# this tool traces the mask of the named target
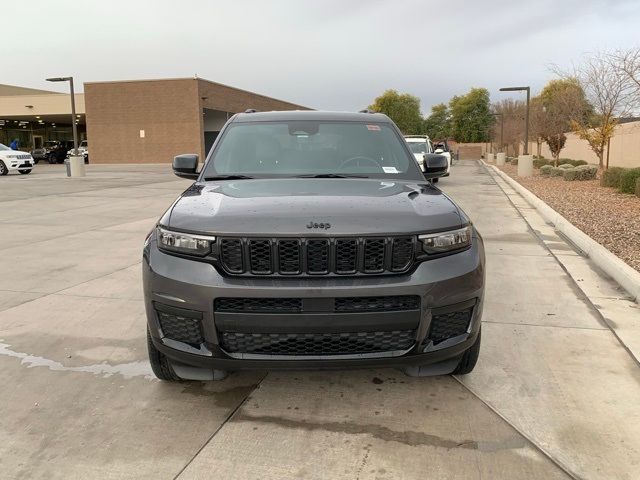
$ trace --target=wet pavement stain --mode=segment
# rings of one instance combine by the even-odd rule
[[[77,372],[88,373],[105,377],[109,377],[117,374],[121,375],[126,379],[141,376],[148,379],[156,378],[152,374],[150,364],[146,361],[133,362],[111,365],[105,362],[97,364],[82,366],[66,366],[59,362],[49,359],[21,352],[17,352],[10,349],[11,345],[0,342],[0,356],[6,356],[21,359],[21,364],[26,366],[27,368],[44,367],[54,371]]]
[[[244,413],[240,413],[233,417],[232,422],[257,422],[270,424],[289,429],[299,429],[309,431],[322,431],[355,435],[370,435],[385,442],[395,442],[410,446],[431,446],[450,450],[459,448],[490,452],[505,450],[526,448],[528,442],[522,437],[512,437],[499,441],[479,441],[468,439],[457,441],[418,431],[397,431],[380,425],[368,424],[361,424],[346,422],[316,422],[301,420],[286,419],[281,417],[264,415],[260,416],[248,415]]]

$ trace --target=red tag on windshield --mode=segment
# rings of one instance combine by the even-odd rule
[[[367,129],[370,131],[379,131],[381,130],[380,126],[376,125],[366,125]]]

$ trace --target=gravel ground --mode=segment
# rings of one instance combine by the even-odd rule
[[[520,183],[562,215],[574,225],[640,272],[640,199],[634,195],[616,193],[615,189],[599,186],[599,180],[587,181],[565,181],[561,178],[540,177],[536,169],[534,177],[527,178],[517,178],[517,166],[507,165],[499,168]]]

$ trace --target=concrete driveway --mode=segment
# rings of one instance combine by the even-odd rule
[[[592,273],[589,263],[552,232],[531,227],[535,213],[513,201],[514,195],[475,162],[461,162],[439,185],[467,211],[485,238],[487,250],[487,287],[481,359],[474,373],[463,377],[410,378],[395,370],[367,370],[332,372],[253,372],[232,374],[224,382],[168,384],[153,379],[146,358],[144,315],[140,282],[140,250],[143,238],[166,207],[190,183],[172,177],[168,166],[89,166],[86,179],[65,179],[62,166],[38,165],[31,175],[0,177],[0,407],[0,470],[3,478],[167,478],[444,479],[596,478],[637,479],[640,468],[640,364],[579,285],[584,279],[572,278],[558,259],[563,255]],[[625,318],[640,317],[640,312],[628,310]]]

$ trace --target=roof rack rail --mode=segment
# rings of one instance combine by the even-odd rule
[[[373,111],[368,109],[363,109],[358,111],[360,112],[358,113],[368,113],[372,114],[373,113],[377,113]]]
[[[249,109],[246,109],[244,113],[256,113],[257,111],[258,110],[251,108],[247,108]]]

